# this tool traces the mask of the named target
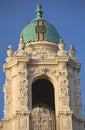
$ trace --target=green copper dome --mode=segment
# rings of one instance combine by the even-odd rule
[[[41,6],[39,5],[37,5],[36,16],[36,17],[33,21],[26,25],[24,29],[22,30],[21,35],[23,35],[23,38],[25,43],[33,41],[51,41],[57,43],[58,43],[60,38],[58,33],[54,26],[46,21],[47,20],[42,19],[42,15]]]

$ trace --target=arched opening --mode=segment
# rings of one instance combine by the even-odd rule
[[[54,112],[55,114],[54,95],[54,88],[52,84],[49,80],[45,79],[39,79],[35,81],[34,81],[32,85],[32,129],[35,130],[55,130],[55,119]]]
[[[34,81],[32,85],[32,106],[33,108],[37,106],[44,106],[49,108],[53,111],[55,111],[54,98],[54,88],[52,84],[49,80],[45,79],[39,79],[35,81]]]

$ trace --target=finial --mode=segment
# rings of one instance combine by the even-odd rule
[[[37,6],[36,12],[35,10],[36,16],[37,19],[41,19],[42,17],[43,11],[42,13],[41,6],[39,3]]]
[[[59,42],[60,44],[64,44],[63,39],[64,38],[60,37]]]
[[[20,50],[24,49],[25,45],[24,42],[23,35],[20,36],[19,46],[18,50]]]
[[[59,49],[57,53],[58,56],[66,56],[67,54],[68,53],[64,50],[65,46],[65,45],[61,36],[60,38],[58,46],[58,50]]]
[[[24,44],[23,33],[20,37],[20,40],[19,44]]]
[[[7,49],[7,55],[8,57],[12,57],[13,55],[13,50],[11,45],[9,45]]]
[[[13,53],[14,53],[11,45],[9,45],[7,49],[7,57],[5,61],[6,62],[7,62],[11,61],[13,57]]]
[[[71,57],[75,57],[76,50],[75,49],[73,45],[71,43],[69,53],[70,58]]]

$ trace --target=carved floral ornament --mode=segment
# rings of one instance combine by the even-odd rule
[[[21,80],[19,82],[19,96],[23,97],[22,96],[24,97],[25,96],[27,96],[28,88],[28,82],[27,77],[23,77],[25,78],[21,78]]]
[[[50,74],[56,78],[58,78],[60,74],[59,75],[58,69],[54,68],[49,68],[42,66],[34,68],[32,68],[30,70],[30,75],[29,73],[31,79],[31,75],[35,75],[40,74],[38,75],[46,74],[44,75],[49,74]]]
[[[63,77],[59,78],[58,82],[59,80],[59,86],[64,86],[68,87],[69,83],[67,79],[68,78],[61,78]]]
[[[68,96],[68,87],[67,89],[64,85],[64,87],[61,87],[60,90],[60,96],[63,97],[64,97]]]
[[[28,89],[24,87],[20,87],[22,88],[19,88],[19,96],[23,97],[26,96],[27,96],[27,91]]]
[[[30,68],[29,69],[30,74],[29,74],[31,78],[31,75],[41,74],[39,75],[44,74],[50,74],[54,76],[56,78],[63,77],[61,78],[66,78],[67,80],[67,75],[68,75],[66,67],[66,63],[64,61],[63,63],[61,62],[58,64],[59,65],[54,68],[47,67],[43,66],[41,66]]]

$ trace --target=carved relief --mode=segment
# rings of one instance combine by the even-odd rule
[[[60,76],[59,75],[58,69],[54,68],[55,69],[49,69],[49,73],[51,73],[56,79]]]
[[[26,88],[22,87],[20,88],[19,89],[19,94],[21,95],[18,95],[22,97],[23,96],[27,96],[27,92]]]
[[[46,59],[50,53],[48,52],[50,51],[46,50],[42,45],[38,50],[33,51],[31,55],[37,58],[42,59]]]
[[[27,104],[28,104],[28,99],[29,97],[28,97],[28,72],[27,72],[27,63],[24,63],[24,62],[19,64],[19,72],[18,72],[18,106],[20,109],[23,109],[23,106],[25,108],[27,107]],[[28,97],[28,98],[27,97]]]
[[[10,114],[11,103],[12,101],[11,88],[11,80],[10,80],[7,78],[3,87],[4,95],[5,102],[4,105],[4,115],[7,116]],[[8,75],[8,74],[7,73],[7,75]]]
[[[40,50],[40,58],[42,59],[46,59],[47,55],[48,57],[48,52],[45,48],[41,47]]]
[[[53,119],[52,116],[52,115],[48,109],[43,107],[37,107],[33,109],[32,112],[32,129],[35,130],[40,130],[38,129],[43,130],[45,129],[46,130],[50,129],[49,130],[53,129],[52,128],[52,126],[55,124],[51,124],[55,122],[56,121],[51,119]]]
[[[66,63],[64,62],[60,62],[58,65],[58,71],[59,75],[58,79],[59,91],[60,107],[61,110],[63,107],[63,110],[65,105],[65,109],[68,109],[69,107],[69,85],[68,76],[67,78],[68,74],[66,66]]]
[[[60,89],[60,96],[62,97],[66,97],[68,94],[68,88],[62,87]]]
[[[34,59],[50,59],[53,58],[51,59],[55,58],[56,54],[56,52],[51,50],[47,50],[49,49],[42,46],[38,49],[33,50],[31,53],[28,54]]]
[[[67,88],[69,84],[68,80],[65,78],[61,77],[58,79],[59,85],[60,87],[64,87]]]
[[[30,71],[31,73],[36,74],[45,74],[46,72],[46,68],[43,66],[39,66],[41,67],[32,68]]]

